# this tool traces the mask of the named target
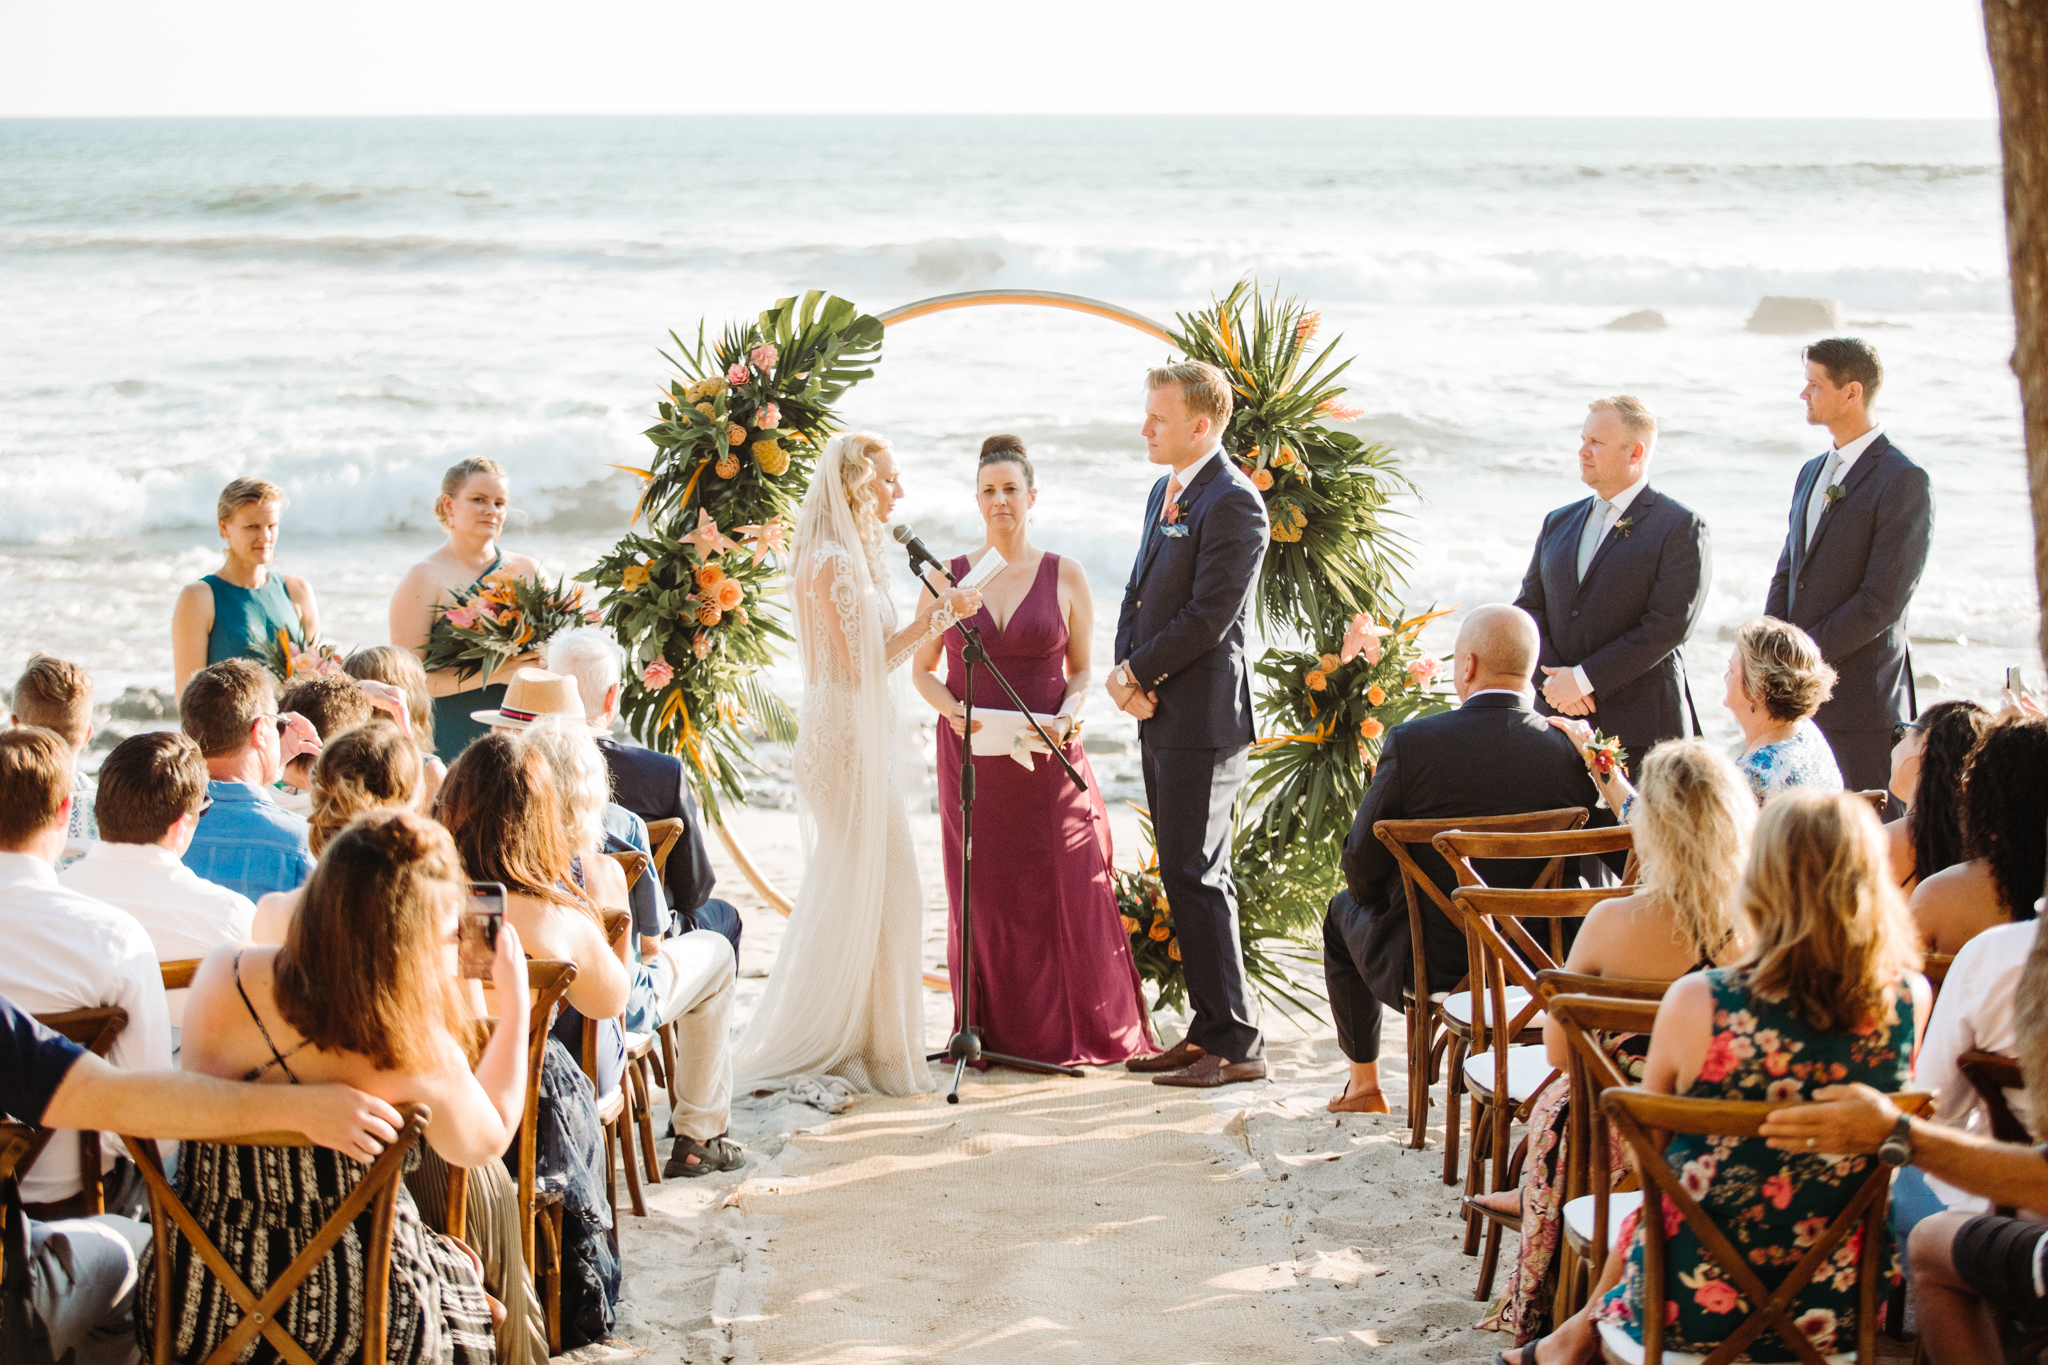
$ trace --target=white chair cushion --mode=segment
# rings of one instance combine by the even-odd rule
[[[1553,1073],[1545,1048],[1538,1045],[1511,1046],[1507,1051],[1509,1096],[1516,1105],[1525,1103],[1539,1091]],[[1495,1076],[1494,1054],[1490,1051],[1465,1058],[1464,1067],[1467,1088],[1483,1095],[1492,1095]]]
[[[1596,1200],[1590,1195],[1571,1200],[1564,1207],[1565,1228],[1577,1245],[1589,1245],[1592,1240]],[[1643,1198],[1641,1191],[1613,1193],[1609,1198],[1609,1231],[1611,1247],[1621,1245],[1621,1230],[1625,1219],[1641,1206]]]
[[[1599,1325],[1600,1340],[1609,1360],[1620,1360],[1629,1365],[1642,1365],[1646,1358],[1645,1348],[1618,1324],[1603,1320]],[[1675,1351],[1668,1348],[1661,1354],[1666,1365],[1703,1365],[1706,1356]],[[1853,1365],[1855,1358],[1854,1353],[1839,1353],[1824,1357],[1829,1365]]]
[[[1441,1007],[1446,1016],[1469,1028],[1472,1024],[1475,1012],[1473,992],[1461,991],[1443,997]],[[1530,1001],[1529,993],[1517,987],[1508,987],[1504,993],[1506,1018],[1503,1022],[1512,1021]],[[1490,997],[1482,992],[1478,997],[1480,1003],[1478,1012],[1490,1022]],[[1540,1012],[1530,1020],[1529,1027],[1541,1028],[1545,1016]]]
[[[623,1036],[624,1042],[624,1049],[629,1056],[650,1044],[654,1034],[647,1032],[625,1032]]]

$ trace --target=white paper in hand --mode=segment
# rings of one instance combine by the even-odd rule
[[[991,548],[975,566],[958,582],[957,587],[964,590],[974,590],[980,588],[1007,567],[1007,562],[999,552]]]
[[[973,736],[973,753],[977,756],[1009,756],[1025,768],[1035,770],[1034,751],[1046,752],[1036,733],[1030,726],[1024,713],[1007,710],[985,710],[977,707],[973,717],[978,727]],[[1032,713],[1039,724],[1056,737],[1065,723],[1056,715]]]

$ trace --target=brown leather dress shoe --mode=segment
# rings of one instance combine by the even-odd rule
[[[1157,1085],[1193,1088],[1213,1088],[1231,1084],[1266,1079],[1267,1068],[1262,1058],[1235,1064],[1219,1056],[1205,1055],[1194,1063],[1171,1073],[1155,1076],[1152,1082]]]
[[[1128,1059],[1125,1064],[1127,1071],[1141,1073],[1177,1071],[1206,1056],[1204,1050],[1184,1039],[1162,1052]]]

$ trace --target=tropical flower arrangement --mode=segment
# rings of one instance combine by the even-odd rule
[[[870,375],[882,341],[882,324],[845,300],[816,291],[780,301],[751,321],[729,325],[717,342],[707,343],[701,326],[694,347],[671,333],[678,353],[664,356],[678,372],[661,387],[657,422],[644,433],[655,449],[647,468],[625,468],[644,485],[630,531],[580,579],[603,591],[603,621],[624,647],[630,664],[622,709],[629,726],[650,747],[683,755],[700,799],[715,814],[720,794],[743,800],[742,770],[753,766],[752,731],[786,743],[795,737],[795,716],[758,678],[789,639],[779,600],[789,538],[818,453],[836,428],[831,405],[853,384]]]
[[[281,627],[271,639],[264,642],[264,664],[280,683],[288,683],[300,677],[340,674],[343,670],[344,653],[332,645],[315,640],[302,649],[293,643],[287,631]]]
[[[549,640],[562,631],[598,621],[601,613],[586,601],[583,589],[559,578],[552,587],[538,576],[521,576],[503,568],[470,587],[455,591],[451,603],[437,605],[422,663],[428,671],[454,670],[459,680],[480,674],[487,677],[514,657],[543,649]]]

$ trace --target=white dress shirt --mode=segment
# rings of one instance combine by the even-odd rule
[[[125,912],[61,885],[51,864],[27,854],[0,852],[0,954],[0,994],[34,1014],[115,1005],[127,1011],[128,1023],[107,1054],[112,1065],[134,1071],[163,1070],[172,1067],[170,1028],[156,952],[141,925]],[[80,1191],[79,1143],[74,1133],[59,1132],[20,1181],[20,1198],[29,1203],[56,1202]],[[106,1142],[103,1168],[126,1149],[115,1139]]]
[[[1957,1058],[1966,1051],[1976,1050],[2014,1055],[2018,1047],[2014,1008],[2017,984],[2034,945],[2039,921],[2031,920],[1996,926],[1975,936],[1957,953],[1928,1022],[1915,1068],[1914,1088],[1934,1094],[1933,1120],[1990,1138],[1988,1111],[1973,1084],[1957,1067]],[[1989,1212],[1990,1201],[1925,1175],[1930,1190],[1953,1211]],[[2015,1117],[2026,1123],[2031,1108],[2025,1091],[2011,1088],[2004,1093]]]
[[[1854,463],[1882,434],[1881,424],[1874,424],[1867,432],[1837,449],[1832,449],[1809,496],[1805,526],[1805,542],[1810,545],[1826,506],[1826,489],[1833,484],[1843,484]]]
[[[1609,506],[1597,543],[1602,543],[1618,521],[1624,517],[1628,508],[1646,486],[1648,477],[1645,471],[1637,480],[1608,500]],[[1595,690],[1583,667],[1575,665],[1572,671],[1575,682],[1584,696],[1591,697]]]
[[[198,877],[168,850],[154,844],[121,844],[101,841],[92,847],[84,859],[59,873],[59,885],[128,912],[150,937],[159,963],[203,957],[222,944],[249,940],[255,906],[240,893]],[[186,990],[169,993],[170,1023],[181,1027]]]
[[[1189,464],[1185,469],[1175,472],[1170,472],[1170,480],[1177,483],[1178,492],[1184,493],[1198,477],[1207,464],[1213,459],[1220,459],[1222,455],[1222,448],[1220,444]],[[1160,515],[1163,520],[1165,514],[1165,506],[1163,502]]]

